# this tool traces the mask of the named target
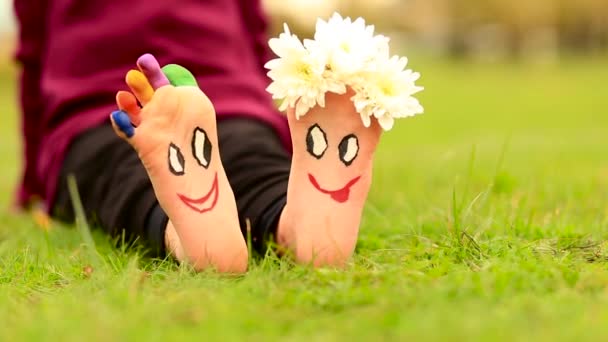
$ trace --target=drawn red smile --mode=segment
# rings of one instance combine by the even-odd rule
[[[202,197],[198,199],[191,199],[186,196],[181,194],[177,194],[184,204],[193,210],[201,214],[209,211],[213,209],[217,203],[218,197],[218,176],[216,171],[214,180],[210,190],[207,194]],[[210,201],[210,204],[206,205],[205,204]]]
[[[310,181],[315,188],[319,191],[324,194],[328,194],[334,200],[339,203],[345,203],[349,198],[350,193],[350,189],[353,185],[357,183],[361,177],[359,176],[349,181],[345,186],[340,189],[331,191],[321,188],[319,184],[313,175],[309,173],[308,176]]]

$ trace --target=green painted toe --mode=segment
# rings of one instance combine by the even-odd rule
[[[192,73],[185,68],[179,65],[175,64],[169,64],[162,68],[163,72],[173,86],[179,87],[180,86],[192,86],[199,87],[196,80]]]

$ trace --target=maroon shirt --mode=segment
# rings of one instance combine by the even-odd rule
[[[156,56],[161,64],[174,63],[183,65],[196,75],[200,86],[215,106],[219,118],[240,115],[258,118],[275,127],[288,149],[289,133],[286,121],[275,109],[270,97],[265,91],[268,81],[263,65],[271,56],[267,48],[266,23],[258,0],[15,0],[15,7],[20,27],[20,37],[17,58],[23,67],[21,77],[21,101],[25,147],[25,168],[17,200],[20,205],[25,205],[32,196],[40,196],[50,209],[56,192],[56,184],[66,150],[71,142],[79,133],[108,121],[109,113],[115,109],[114,97],[117,90],[125,89],[124,76],[128,70],[134,68],[136,59],[141,55],[149,52]]]

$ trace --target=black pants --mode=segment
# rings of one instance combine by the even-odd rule
[[[167,217],[158,204],[148,175],[133,148],[116,136],[111,126],[107,124],[85,132],[73,141],[65,158],[59,180],[58,192],[53,210],[54,217],[70,221],[75,219],[67,186],[67,177],[70,173],[75,176],[85,212],[91,223],[102,228],[113,236],[125,235],[129,240],[137,238],[146,242],[153,251],[164,251],[164,235]],[[272,127],[253,119],[231,118],[218,121],[219,146],[222,162],[236,199],[241,229],[246,237],[246,222],[249,221],[254,249],[263,252],[266,240],[275,234],[279,216],[285,203],[291,159]]]

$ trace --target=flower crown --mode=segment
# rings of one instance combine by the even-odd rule
[[[264,67],[269,69],[268,76],[273,80],[267,89],[274,99],[282,100],[279,110],[283,111],[290,107],[294,107],[297,120],[316,105],[325,107],[325,92],[345,94],[348,86],[356,93],[351,99],[365,126],[370,127],[372,116],[376,118],[383,129],[387,131],[393,127],[394,119],[412,116],[423,112],[423,108],[417,99],[411,96],[424,88],[415,85],[421,74],[405,68],[408,61],[406,57],[389,56],[389,39],[382,35],[374,35],[374,26],[366,25],[364,19],[359,18],[352,22],[350,18],[343,18],[336,12],[327,22],[321,19],[317,20],[314,40],[305,39],[302,43],[298,37],[290,32],[288,26],[284,23],[284,32],[277,38],[270,39],[269,46],[278,57],[268,62]]]

